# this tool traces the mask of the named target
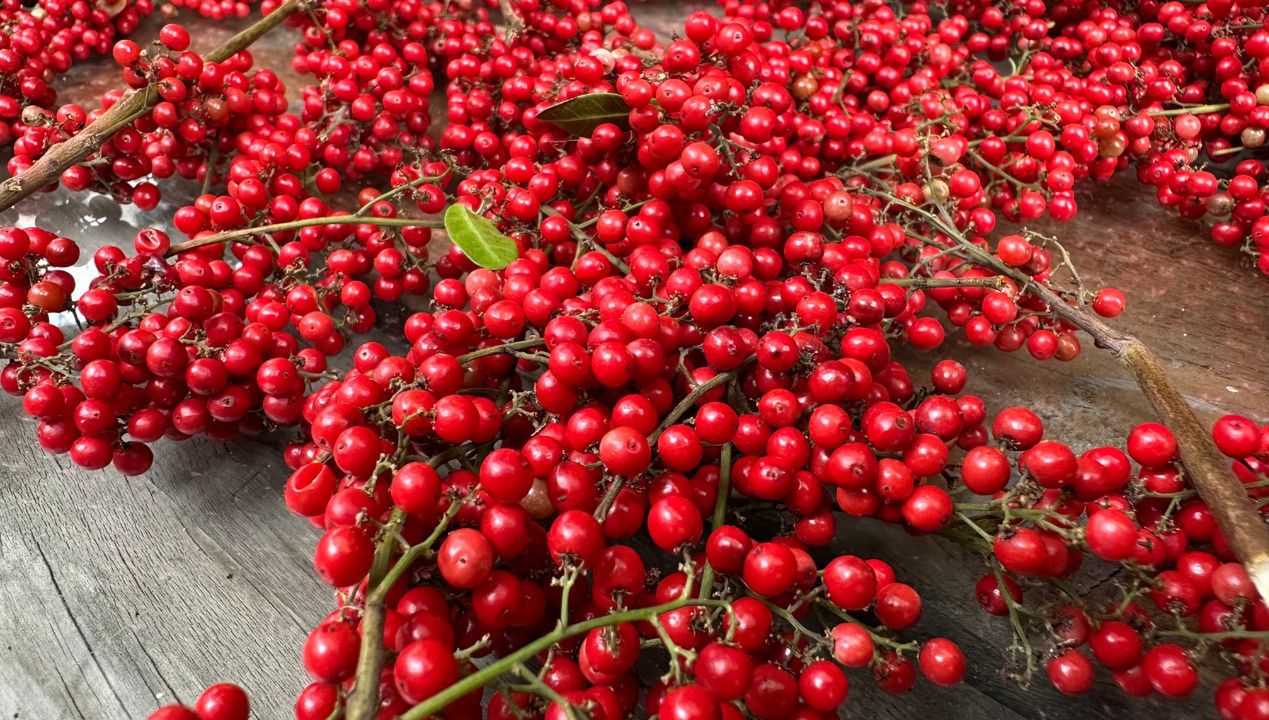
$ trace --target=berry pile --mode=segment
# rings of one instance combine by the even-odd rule
[[[664,45],[620,3],[508,1],[494,14],[479,4],[329,0],[296,17],[295,68],[311,78],[290,115],[280,81],[242,50],[214,63],[193,52],[183,27],[166,25],[153,52],[125,39],[113,47],[129,88],[154,87],[162,98],[60,178],[69,189],[99,189],[152,209],[160,177],[202,178],[205,191],[171,218],[182,240],[153,228],[93,253],[94,280],[76,289],[77,244],[44,228],[0,228],[0,343],[7,359],[0,386],[21,399],[42,447],[85,467],[145,473],[156,441],[205,435],[218,441],[293,426],[285,504],[320,529],[313,564],[337,602],[310,634],[301,658],[313,681],[297,698],[296,719],[395,717],[708,720],[826,718],[847,701],[850,674],[863,670],[887,693],[962,681],[967,660],[955,642],[922,632],[920,592],[883,561],[851,554],[837,530],[867,517],[958,542],[981,553],[987,571],[970,593],[1015,631],[1010,668],[1024,683],[1045,670],[1056,689],[1073,696],[1091,689],[1099,664],[1128,695],[1186,696],[1198,686],[1200,659],[1229,659],[1215,705],[1227,720],[1260,718],[1269,708],[1269,610],[1184,459],[1184,431],[1150,422],[1081,454],[1046,435],[1040,417],[1022,405],[990,412],[956,359],[942,356],[919,386],[901,358],[942,349],[947,332],[963,331],[969,342],[1066,362],[1081,353],[1081,329],[1105,346],[1126,341],[1100,321],[1125,310],[1121,291],[1089,288],[1057,239],[997,231],[998,222],[1074,216],[1073,184],[1129,166],[1170,168],[1165,205],[1228,194],[1237,243],[1259,222],[1259,170],[1210,184],[1190,150],[1221,151],[1226,122],[1196,127],[1164,106],[1206,100],[1207,84],[1167,79],[1177,74],[1236,76],[1244,67],[1173,48],[1247,34],[1192,22],[1202,8],[1139,6],[1141,17],[1091,5],[953,6],[947,15],[871,2],[804,8],[755,0],[689,16],[678,39]],[[1232,415],[1217,422],[1210,437],[1257,510],[1269,495],[1269,427]],[[41,134],[30,128],[9,169],[58,153],[95,115],[67,105]],[[219,684],[190,708],[166,706],[152,720],[243,720],[249,711],[241,691]],[[383,343],[364,337],[394,305],[405,319]],[[433,132],[432,91],[444,85],[445,121]],[[83,329],[67,340],[56,314],[72,313]],[[1086,595],[1076,589],[1115,570],[1117,581]],[[439,226],[454,244],[428,249]]]
[[[122,0],[118,3],[100,4],[79,0],[44,0],[28,3],[21,0],[5,0],[0,6],[0,26],[5,29],[0,35],[0,148],[21,141],[31,128],[42,126],[46,121],[46,110],[56,107],[57,94],[52,85],[55,77],[63,73],[75,63],[110,51],[116,37],[129,34],[136,28],[141,18],[153,11],[153,0]]]
[[[160,52],[145,51],[132,40],[120,40],[113,48],[113,58],[124,70],[124,80],[130,89],[153,87],[159,101],[107,140],[92,158],[64,170],[60,182],[70,190],[94,190],[137,205],[141,210],[153,210],[161,198],[156,182],[173,176],[211,181],[218,171],[216,159],[233,151],[235,139],[249,128],[274,125],[286,108],[285,89],[271,70],[252,70],[253,58],[245,50],[220,63],[208,61],[190,49],[190,35],[181,25],[167,24],[160,30]],[[80,131],[122,98],[122,91],[112,91],[103,96],[102,109],[90,113],[75,104],[63,105],[47,123],[28,128],[15,145],[7,168],[16,175]]]

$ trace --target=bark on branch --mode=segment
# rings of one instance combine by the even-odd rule
[[[54,146],[26,170],[0,183],[0,211],[6,210],[28,196],[56,183],[64,171],[98,150],[104,142],[156,104],[160,98],[155,82],[144,87],[130,90],[118,101],[73,137]],[[266,33],[284,21],[301,7],[300,0],[290,0],[269,14],[237,34],[205,56],[208,62],[222,62],[248,47]]]

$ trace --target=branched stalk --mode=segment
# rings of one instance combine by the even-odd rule
[[[74,136],[56,145],[27,169],[0,184],[0,211],[10,208],[26,197],[57,182],[63,171],[95,152],[117,132],[142,115],[160,100],[156,81],[144,87],[127,91],[122,98]],[[222,62],[248,47],[301,8],[301,0],[289,0],[272,12],[237,34],[205,56],[207,62]]]
[[[712,389],[732,379],[736,373],[730,372],[721,373],[698,385],[673,408],[653,434],[648,437],[649,445],[655,445],[661,434],[671,425],[686,413],[697,401]],[[619,476],[611,482],[595,511],[594,516],[601,521],[606,517],[625,481],[624,476]]]
[[[545,337],[534,337],[479,349],[462,355],[457,358],[460,364],[465,364],[471,361],[484,357],[501,354],[537,347],[545,344]]]
[[[693,573],[689,573],[682,592],[678,598],[662,604],[603,616],[557,629],[461,679],[449,687],[401,715],[401,720],[419,720],[435,715],[449,705],[471,692],[478,690],[497,678],[513,671],[516,666],[561,641],[587,633],[595,629],[628,622],[647,621],[661,614],[689,606],[709,606],[722,605],[721,601],[694,598]]]
[[[397,530],[405,520],[405,511],[395,508],[376,551],[367,586],[369,590],[365,600],[362,618],[360,651],[354,686],[348,698],[346,713],[349,720],[359,720],[373,718],[379,704],[379,678],[385,652],[383,637],[386,615],[384,587],[391,587],[383,582],[395,543],[393,539]]]
[[[885,196],[886,201],[922,216],[957,244],[962,258],[988,268],[1017,282],[1019,286],[1045,303],[1053,313],[1091,335],[1096,346],[1109,350],[1130,372],[1162,423],[1169,427],[1177,441],[1179,457],[1200,497],[1208,504],[1235,554],[1244,565],[1262,596],[1269,597],[1269,530],[1242,484],[1233,473],[1229,461],[1221,454],[1187,402],[1172,382],[1157,355],[1136,337],[1113,328],[1084,308],[1071,305],[1053,290],[966,240],[955,226],[922,208],[895,197]]]
[[[383,193],[362,205],[354,214],[357,216],[365,216],[376,204],[393,198],[402,193],[413,190],[426,183],[442,180],[446,176],[443,175],[439,176],[421,176],[401,185],[395,187]]]
[[[401,508],[395,508],[378,546],[368,581],[363,612],[360,651],[354,686],[348,698],[346,717],[350,720],[370,720],[376,716],[379,704],[379,677],[383,667],[386,653],[383,637],[383,630],[386,617],[385,598],[390,590],[419,558],[429,553],[469,497],[454,499],[429,536],[421,542],[411,547],[389,566],[398,530],[404,522],[406,514]],[[429,461],[434,467],[450,460],[451,451],[446,451]],[[465,444],[456,447],[467,451],[472,446]]]
[[[870,626],[837,606],[826,598],[818,598],[814,601],[816,606],[822,608],[832,615],[846,622],[860,627],[867,631],[874,644],[889,648],[897,652],[902,651],[913,651],[919,649],[919,643],[914,641],[905,643],[900,642],[877,632]]]

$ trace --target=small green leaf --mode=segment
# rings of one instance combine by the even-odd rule
[[[466,206],[456,203],[448,207],[444,215],[444,224],[446,232],[452,242],[470,259],[479,266],[493,270],[502,269],[518,257],[518,246],[513,240],[502,234],[490,220],[469,210]]]
[[[630,108],[619,94],[611,93],[593,93],[579,96],[550,105],[538,113],[538,118],[551,123],[577,137],[589,137],[596,127],[604,123],[613,123],[623,127],[628,124]]]

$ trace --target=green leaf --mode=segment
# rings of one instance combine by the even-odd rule
[[[623,127],[628,124],[630,108],[619,94],[611,93],[593,93],[576,97],[550,105],[538,113],[538,118],[551,123],[577,137],[589,137],[596,127],[604,123],[613,123]]]
[[[513,240],[502,234],[490,220],[469,210],[466,206],[456,203],[447,208],[443,221],[446,232],[451,241],[469,258],[478,265],[485,268],[495,270],[504,268],[518,257],[518,246]]]

